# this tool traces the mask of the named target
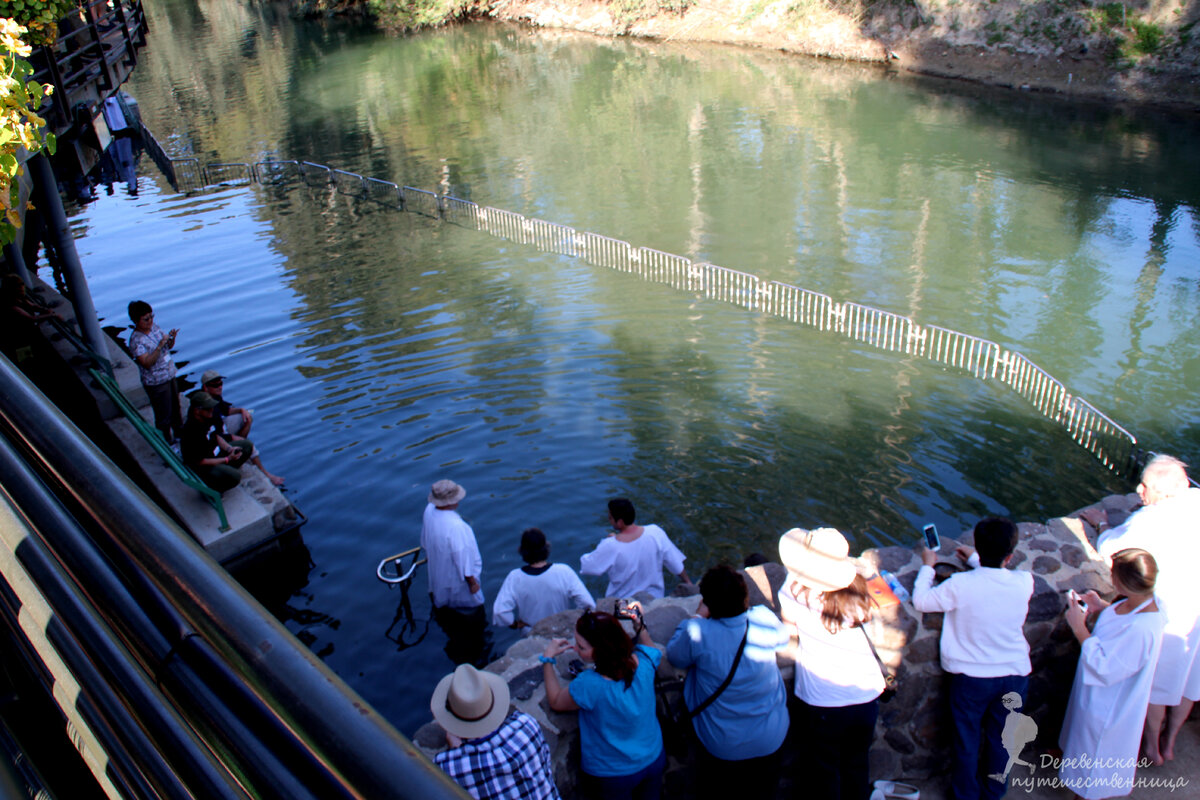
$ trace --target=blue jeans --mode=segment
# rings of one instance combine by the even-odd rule
[[[999,800],[1005,793],[1007,785],[1007,768],[1010,757],[1020,757],[1020,749],[1010,754],[1001,738],[1009,713],[1021,714],[1019,707],[1009,710],[1001,700],[1009,692],[1019,693],[1023,706],[1028,684],[1028,676],[1007,676],[991,678],[978,678],[952,673],[950,677],[949,701],[955,734],[951,793],[954,800]],[[1032,740],[1015,741],[1009,744],[1021,749]],[[982,775],[980,768],[980,746],[984,749]],[[1004,775],[1004,781],[994,779],[990,775]]]
[[[629,775],[608,777],[588,776],[588,782],[592,784],[592,795],[598,800],[658,800],[661,792],[662,776],[666,763],[665,748],[651,764],[639,771]]]

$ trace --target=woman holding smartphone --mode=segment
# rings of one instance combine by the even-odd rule
[[[1078,597],[1070,597],[1065,619],[1082,646],[1060,739],[1063,756],[1060,772],[1061,782],[1080,797],[1092,800],[1130,795],[1135,777],[1142,730],[1161,642],[1164,620],[1153,597],[1158,568],[1153,556],[1145,550],[1128,548],[1115,553],[1112,560],[1111,579],[1119,598],[1109,606],[1093,590],[1084,595],[1088,610],[1100,612],[1091,631],[1086,626],[1087,612]]]

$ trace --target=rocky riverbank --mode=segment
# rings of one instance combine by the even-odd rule
[[[870,630],[882,660],[897,674],[900,689],[891,701],[881,705],[876,738],[870,754],[871,779],[901,779],[921,785],[923,795],[941,796],[950,760],[949,720],[944,700],[945,673],[940,669],[938,645],[943,614],[916,612],[908,602],[882,609]],[[1107,570],[1093,548],[1097,534],[1076,513],[1044,523],[1020,523],[1019,542],[1011,567],[1033,573],[1035,587],[1025,627],[1034,667],[1025,711],[1038,723],[1037,750],[1055,748],[1080,648],[1063,620],[1066,590],[1112,594]],[[571,637],[579,611],[565,611],[539,622],[530,633],[487,669],[505,677],[514,705],[540,721],[554,757],[557,783],[565,798],[574,797],[579,755],[577,715],[553,712],[546,704],[539,656],[550,637]],[[910,592],[921,562],[916,551],[905,546],[868,550],[859,557],[860,572],[871,575],[881,570],[891,571]],[[667,597],[647,602],[646,626],[654,642],[664,648],[677,624],[695,611],[699,597]],[[778,612],[775,598],[785,578],[785,569],[776,563],[745,569],[752,604],[765,604]],[[667,797],[692,797],[692,765],[670,761],[665,781]],[[1140,503],[1136,494],[1107,496],[1101,503],[1113,525],[1118,524]],[[430,755],[445,747],[444,731],[432,721],[417,732],[413,740]],[[970,530],[956,541],[944,536],[938,574],[957,568],[955,544],[973,544]],[[794,652],[779,652],[778,662],[790,692],[794,668]],[[599,600],[600,609],[612,612],[613,599]],[[664,659],[659,675],[675,672]],[[778,796],[791,796],[785,783]],[[565,665],[559,667],[566,681]]]
[[[1069,97],[1154,105],[1197,112],[1200,104],[1200,5],[1188,0],[1133,0],[1126,2],[1063,0],[1029,3],[1024,0],[606,0],[292,0],[301,14],[371,14],[384,29],[407,30],[474,18],[491,18],[539,27],[574,30],[602,36],[633,36],[665,41],[695,41],[767,48],[800,55],[875,63],[900,73],[959,79],[1018,90],[1053,93]]]
[[[1031,4],[1018,0],[888,0],[868,3],[826,0],[766,4],[758,0],[677,0],[669,5],[682,11],[669,11],[662,0],[651,14],[644,2],[631,13],[629,1],[608,3],[567,0],[499,0],[486,11],[489,16],[544,27],[567,28],[606,36],[629,35],[676,41],[704,41],[770,48],[798,54],[879,63],[900,71],[966,80],[1017,89],[1200,110],[1200,35],[1192,36],[1200,15],[1200,6],[1176,1],[1101,4],[1068,0]]]

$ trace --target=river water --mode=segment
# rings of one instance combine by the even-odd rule
[[[687,552],[692,571],[757,550],[772,556],[779,534],[791,526],[836,525],[859,547],[914,540],[926,520],[951,535],[991,512],[1042,521],[1130,487],[1005,387],[476,232],[303,187],[280,191],[241,187],[177,196],[144,158],[136,196],[120,184],[71,216],[95,301],[106,324],[124,326],[129,299],[151,301],[161,325],[181,328],[176,354],[193,380],[209,366],[227,375],[226,396],[257,411],[253,438],[309,520],[303,531],[314,566],[269,603],[287,626],[405,733],[427,720],[431,685],[451,667],[429,614],[422,578],[414,595],[415,627],[388,637],[399,597],[372,577],[379,558],[417,543],[427,485],[448,476],[469,490],[462,510],[480,539],[489,603],[516,557],[520,530],[534,524],[548,532],[557,559],[573,564],[605,533],[605,499],[625,494]],[[819,291],[993,340],[1028,357],[1138,436],[1142,445],[1200,461],[1200,132],[1197,120],[905,78],[876,69],[721,47],[613,40],[483,23],[391,39],[354,23],[294,21],[277,5],[226,0],[162,0],[148,6],[152,35],[129,87],[152,131],[175,152],[211,161],[308,160],[440,192]],[[496,630],[497,649],[516,637]]]

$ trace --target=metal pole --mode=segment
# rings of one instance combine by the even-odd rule
[[[37,205],[45,216],[47,235],[53,237],[73,303],[76,317],[84,340],[92,351],[103,358],[108,358],[106,338],[101,329],[71,231],[66,216],[51,163],[44,153],[39,153],[27,162],[39,200]]]
[[[225,659],[247,679],[247,687],[266,703],[310,750],[310,757],[343,785],[346,794],[363,800],[381,798],[468,798],[466,793],[400,734],[254,600],[162,511],[157,507],[5,358],[0,357],[0,415],[101,527],[97,532],[126,554],[153,585],[170,598],[184,618]]]
[[[13,270],[11,271],[20,278],[28,290],[33,288],[33,279],[27,267],[20,247],[15,242],[4,245],[3,249],[4,257]]]

